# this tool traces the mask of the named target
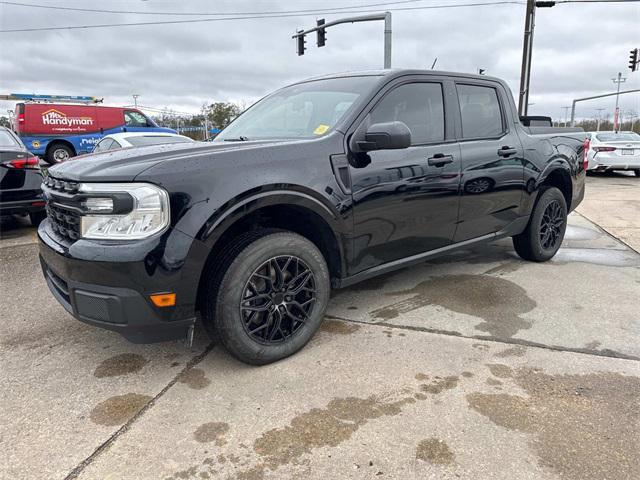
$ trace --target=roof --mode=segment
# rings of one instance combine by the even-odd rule
[[[334,78],[341,78],[362,76],[398,77],[408,75],[422,75],[447,76],[469,78],[483,80],[487,80],[502,81],[499,79],[491,76],[459,72],[442,71],[438,70],[414,69],[381,69],[377,70],[353,71],[342,72],[313,77],[303,80],[299,83]]]

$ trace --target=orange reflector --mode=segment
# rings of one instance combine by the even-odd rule
[[[176,293],[164,293],[162,294],[154,294],[149,296],[151,300],[156,307],[164,307],[175,306],[176,297]]]

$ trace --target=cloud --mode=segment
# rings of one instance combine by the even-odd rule
[[[318,49],[313,36],[307,38],[307,54],[298,58],[291,36],[297,28],[315,25],[315,14],[297,17],[187,24],[8,34],[0,34],[0,93],[21,92],[100,96],[109,104],[131,104],[133,93],[140,94],[140,104],[197,112],[204,102],[227,100],[252,102],[271,91],[298,79],[339,71],[381,68],[383,57],[383,24],[379,22],[341,25],[327,30],[327,47]],[[562,117],[562,108],[576,98],[612,91],[615,87],[611,79],[621,70],[628,79],[623,89],[640,88],[640,73],[631,74],[627,67],[629,49],[639,46],[640,2],[606,4],[563,4],[537,11],[530,113]],[[393,11],[393,67],[429,68],[436,56],[438,69],[476,73],[478,67],[507,81],[516,95],[518,91],[524,17],[524,4],[435,10]],[[167,2],[163,0],[135,1],[110,0],[99,3],[100,8],[156,11],[180,9],[186,11],[269,11],[320,8],[378,3],[382,0],[351,0],[347,2],[309,0],[293,4],[284,0],[218,1]],[[160,20],[170,17],[71,12],[0,5],[0,29]],[[613,109],[613,99],[578,104],[578,116],[593,116],[596,108]],[[640,94],[621,97],[622,109],[640,111]],[[87,3],[76,0],[56,0],[55,5],[87,8]],[[406,6],[461,3],[460,1],[420,0]],[[13,108],[13,102],[0,102],[0,109]],[[343,15],[323,15],[328,21]]]

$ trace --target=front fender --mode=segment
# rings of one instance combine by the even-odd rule
[[[318,198],[317,194],[298,186],[280,184],[262,187],[242,194],[226,202],[213,212],[197,233],[196,238],[208,245],[212,246],[226,229],[237,220],[262,208],[277,205],[292,205],[305,208],[317,214],[335,231],[343,231],[342,220],[337,206],[331,205],[325,198]]]

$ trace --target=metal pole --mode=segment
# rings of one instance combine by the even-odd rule
[[[385,12],[384,23],[384,69],[391,69],[392,40],[392,21],[391,12]]]
[[[134,103],[134,107],[137,108],[137,98],[140,96],[137,94],[133,94],[132,97],[133,95]]]
[[[525,27],[524,27],[523,50],[521,72],[518,112],[522,116],[526,116],[528,112],[528,106],[532,51],[533,43],[533,36],[535,25],[535,0],[527,0]]]
[[[569,106],[565,106],[561,108],[565,109],[564,110],[565,119],[564,120],[564,127],[567,127],[568,123],[568,111],[570,107]]]
[[[617,132],[619,128],[619,102],[620,84],[626,80],[626,77],[623,81],[621,72],[618,72],[617,79],[613,79],[614,83],[617,83],[616,101],[614,113],[614,131]]]
[[[601,112],[606,109],[604,108],[597,108],[596,110],[598,113],[597,122],[597,126],[596,131],[599,132],[600,125],[601,123],[602,114]]]

